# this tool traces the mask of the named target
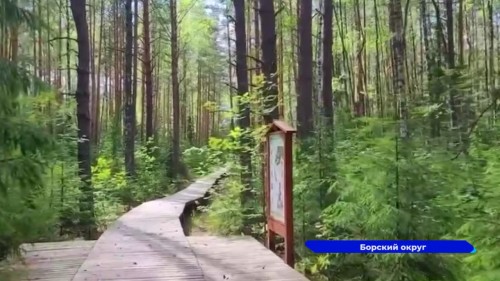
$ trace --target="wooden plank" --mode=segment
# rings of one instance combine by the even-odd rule
[[[278,281],[283,280],[304,281],[308,279],[290,267],[279,257],[267,249],[260,243],[252,237],[244,236],[226,237],[204,236],[187,237],[190,244],[203,271],[206,281],[219,280],[243,281],[254,280],[269,280]]]
[[[29,280],[33,280],[69,281],[71,280],[90,252],[96,241],[66,241],[64,242],[55,242],[45,243],[25,244],[20,247],[24,252],[24,261],[26,268],[27,276],[21,278],[20,281]]]
[[[87,249],[92,247],[94,245],[95,241],[76,240],[72,241],[52,242],[35,243],[31,244],[25,244],[21,245],[21,250],[30,252],[33,251],[51,250],[64,249],[68,249],[83,248]]]
[[[184,211],[186,204],[203,197],[225,171],[221,170],[195,182],[183,190],[171,196],[143,203],[118,219],[116,223],[105,232],[96,243],[89,255],[72,280],[78,281],[119,280],[123,281],[130,280],[205,280],[200,266],[188,242],[179,219]]]

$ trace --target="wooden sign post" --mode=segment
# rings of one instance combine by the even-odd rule
[[[293,205],[292,150],[292,144],[293,134],[297,131],[284,122],[278,120],[274,120],[266,136],[266,153],[265,190],[267,226],[267,245],[270,250],[275,251],[275,236],[278,235],[284,238],[285,248],[285,261],[289,266],[294,267],[294,246]]]

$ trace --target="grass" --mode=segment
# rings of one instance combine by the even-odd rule
[[[0,262],[0,280],[5,281],[16,281],[27,278],[27,271],[25,267],[19,259],[11,259],[6,261]]]

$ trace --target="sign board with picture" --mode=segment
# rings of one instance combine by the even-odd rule
[[[285,242],[285,262],[292,267],[294,266],[293,231],[293,209],[292,156],[293,134],[297,131],[284,122],[276,119],[271,125],[266,137],[266,153],[265,162],[266,166],[265,173],[265,184],[267,228],[267,245],[271,250],[275,251],[275,236],[278,235],[284,238]]]

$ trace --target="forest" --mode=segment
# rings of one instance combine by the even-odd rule
[[[224,165],[230,168],[231,175],[203,212],[203,222],[211,232],[223,235],[246,233],[261,240],[265,234],[263,209],[264,133],[273,119],[281,119],[297,128],[293,165],[296,267],[312,280],[415,281],[499,281],[500,277],[500,127],[496,120],[500,90],[500,0],[73,0],[0,0],[0,261],[20,254],[19,247],[24,243],[96,238],[119,216],[143,202],[174,193],[191,180]],[[304,245],[305,240],[314,239],[383,239],[387,240],[464,239],[473,244],[478,252],[472,255],[349,255],[343,254],[313,255]]]

